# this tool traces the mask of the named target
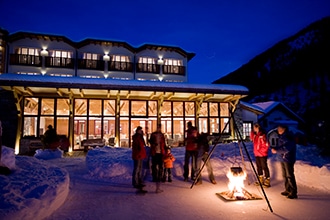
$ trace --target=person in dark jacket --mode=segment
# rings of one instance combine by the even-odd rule
[[[152,133],[150,137],[150,141],[149,141],[151,146],[150,151],[151,151],[152,169],[153,182],[156,182],[156,193],[159,193],[163,191],[160,188],[160,183],[162,179],[163,173],[163,157],[165,154],[165,146],[166,148],[165,138],[164,134],[161,131],[161,124],[157,124],[157,130]]]
[[[253,143],[253,150],[256,161],[257,171],[259,179],[259,180],[254,184],[259,185],[259,181],[262,185],[266,187],[270,187],[270,174],[267,162],[269,147],[265,133],[258,123],[253,124],[253,131],[251,131],[250,138]]]
[[[285,192],[284,190],[281,194],[281,195],[285,196],[290,199],[294,199],[298,198],[297,193],[297,186],[295,177],[294,172],[294,165],[296,161],[296,144],[293,135],[288,129],[289,128],[285,125],[279,125],[277,129],[278,137],[278,143],[276,147],[272,148],[272,153],[277,154],[279,159],[281,163],[282,175],[284,179]]]
[[[132,183],[133,187],[142,190],[142,189],[145,185],[143,183],[143,169],[143,160],[147,158],[147,156],[145,148],[145,141],[143,137],[143,132],[142,127],[138,126],[135,133],[132,137],[133,142],[132,145],[132,154],[133,164]]]
[[[58,138],[56,130],[54,129],[52,125],[48,125],[48,129],[44,134],[43,139],[42,137],[42,142],[45,148],[48,149],[56,149],[59,145],[59,138]]]
[[[215,178],[214,177],[213,170],[212,166],[210,162],[210,157],[208,160],[209,154],[209,143],[207,138],[208,134],[206,133],[202,133],[198,136],[197,140],[198,152],[197,162],[196,178],[198,178],[195,184],[196,185],[202,184],[201,171],[202,161],[204,162],[208,172],[208,176],[210,181],[212,184],[216,184]],[[200,174],[199,177],[197,175]]]

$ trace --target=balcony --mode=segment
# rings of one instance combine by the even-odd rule
[[[46,57],[46,61],[45,66],[48,67],[67,68],[74,68],[74,59],[70,58],[56,57]]]
[[[168,65],[164,65],[163,68],[163,73],[166,74],[172,74],[185,75],[185,66],[180,66]]]
[[[97,70],[104,71],[104,61],[102,60],[97,60],[83,59],[79,59],[78,62],[78,68],[81,69]]]
[[[139,63],[137,63],[136,66],[136,72],[140,72],[153,73],[159,74],[160,72],[160,66],[155,64]]]
[[[10,54],[10,65],[18,65],[35,66],[40,67],[42,63],[41,61],[41,57],[39,56],[32,55],[16,54]]]
[[[133,70],[133,66],[131,62],[124,62],[116,61],[113,61],[109,62],[109,71],[117,71],[132,72]]]

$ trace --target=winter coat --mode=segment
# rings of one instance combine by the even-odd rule
[[[163,133],[157,131],[152,133],[149,141],[151,146],[151,156],[154,156],[156,153],[156,147],[159,145],[161,153],[163,156],[165,153],[165,148],[166,146],[165,141],[165,137]],[[159,144],[158,142],[157,140],[159,140]]]
[[[145,142],[142,134],[136,133],[132,136],[133,141],[132,146],[132,159],[135,160],[143,160],[148,157],[147,156],[145,146]]]
[[[258,131],[260,132],[256,133],[252,131],[250,135],[251,141],[252,139],[253,145],[254,155],[257,157],[266,157],[268,156],[269,146],[266,138],[266,134],[263,134],[265,133]]]
[[[282,135],[278,134],[278,143],[276,147],[274,147],[278,156],[279,160],[283,162],[294,163],[295,163],[296,159],[296,145],[293,134],[290,131],[286,130]]]
[[[170,154],[166,154],[163,159],[164,163],[164,167],[167,168],[173,168],[173,162],[175,161],[175,157],[171,154],[173,153],[168,153]]]
[[[186,145],[186,150],[189,151],[196,151],[198,150],[197,145],[198,140],[196,136],[195,138],[193,135],[193,131],[192,133],[193,128],[187,130]]]
[[[207,134],[204,133],[200,134],[197,138],[198,153],[198,157],[199,155],[200,157],[204,155],[204,154],[209,152],[209,143],[207,138]]]

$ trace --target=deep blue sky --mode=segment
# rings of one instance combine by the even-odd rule
[[[81,1],[71,0],[0,0],[0,27],[7,30],[12,34],[19,31],[23,31],[61,35],[65,36],[74,41],[78,41],[89,38],[124,41],[136,47],[146,43],[175,46],[180,47],[188,52],[193,52],[197,55],[188,63],[188,80],[192,83],[209,83],[235,70],[278,42],[296,33],[311,23],[326,16],[330,16],[330,0],[324,0],[190,0],[105,0]]]

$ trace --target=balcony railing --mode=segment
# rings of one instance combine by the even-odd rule
[[[81,69],[99,70],[103,71],[104,69],[104,61],[102,60],[97,60],[83,59],[79,59],[78,64],[78,68]]]
[[[119,71],[132,72],[133,70],[133,66],[131,62],[126,62],[114,61],[110,61],[109,64],[109,68],[108,66],[109,71]]]
[[[155,64],[138,63],[136,65],[136,71],[139,72],[156,73],[160,73],[160,66]]]
[[[10,64],[13,65],[19,65],[36,66],[41,66],[42,62],[41,63],[41,58],[42,57],[33,55],[15,54],[10,54]]]
[[[166,74],[174,74],[185,75],[185,66],[180,66],[168,65],[164,65],[163,68],[163,73]]]
[[[46,61],[45,66],[47,67],[51,67],[68,68],[73,68],[74,66],[74,59],[72,58],[55,57],[54,57],[46,57]]]

